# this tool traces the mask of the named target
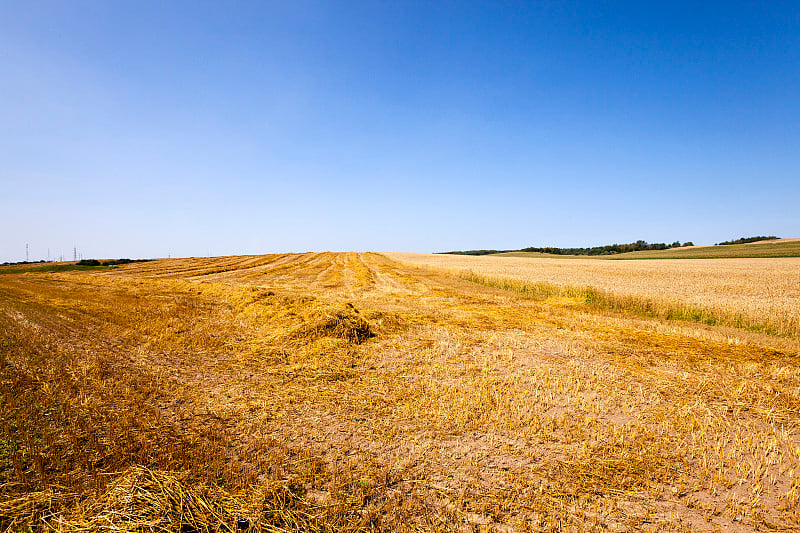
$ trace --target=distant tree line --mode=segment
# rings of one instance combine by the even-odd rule
[[[44,260],[37,260],[35,261],[28,261],[8,262],[4,262],[1,264],[2,266],[15,265],[42,264],[48,262]]]
[[[642,239],[635,242],[626,244],[614,244],[602,246],[583,248],[534,247],[530,247],[516,250],[475,250],[442,252],[448,254],[471,255],[487,255],[510,252],[536,252],[557,255],[607,255],[631,252],[645,250],[662,250],[679,247],[688,246],[693,246],[692,241],[681,244],[678,240],[671,244],[661,243],[648,243]]]
[[[743,244],[765,240],[773,240],[779,238],[775,236],[755,236],[753,237],[741,238],[734,240],[726,241],[715,244],[718,245],[724,245]]]
[[[83,259],[78,261],[77,265],[82,266],[110,266],[126,264],[137,262],[149,261],[146,259],[135,259],[121,258],[123,259],[109,260],[104,260],[102,261],[94,259]]]
[[[149,261],[149,259],[136,259],[120,258],[122,259],[105,260],[87,259],[83,259],[74,264],[80,266],[111,266],[139,262]],[[2,262],[0,266],[23,265],[29,265],[49,263],[53,263],[53,261],[39,260],[34,261]]]

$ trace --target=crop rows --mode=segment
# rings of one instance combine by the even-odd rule
[[[586,303],[585,295],[512,291],[463,279],[460,272],[418,267],[377,254],[328,253],[163,260],[125,266],[104,272],[5,275],[0,280],[0,357],[2,406],[0,461],[0,526],[68,531],[115,530],[387,531],[792,530],[800,527],[800,345],[790,337],[630,314]],[[632,285],[643,291],[651,274],[645,271]]]

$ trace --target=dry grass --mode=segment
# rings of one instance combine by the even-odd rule
[[[6,530],[117,531],[581,531],[599,530],[708,531],[794,530],[800,526],[800,347],[796,341],[727,328],[609,313],[569,294],[543,294],[536,298],[470,282],[437,270],[409,267],[375,254],[285,254],[281,255],[158,261],[123,267],[110,272],[6,275],[0,279],[0,436],[0,526]]]

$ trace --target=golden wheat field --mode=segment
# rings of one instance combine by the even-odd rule
[[[800,337],[800,258],[727,258],[708,260],[684,259],[620,261],[607,262],[594,259],[575,259],[533,258],[394,253],[387,255],[397,260],[495,278],[550,284],[561,287],[593,287],[616,297],[632,299],[663,309],[694,309],[712,312],[720,321],[755,326],[764,325],[776,333]]]
[[[364,253],[309,253],[149,261],[96,272],[29,273],[0,275],[0,527],[7,531],[501,531],[791,531],[800,529],[800,344],[797,334],[799,262],[785,259],[690,262],[538,262],[517,258],[474,258]],[[696,321],[676,308],[711,310]],[[545,283],[534,291],[519,283]],[[598,291],[565,289],[589,285]]]

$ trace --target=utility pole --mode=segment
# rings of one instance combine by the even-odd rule
[[[76,261],[77,261],[77,249],[75,246],[73,249],[73,260]]]
[[[29,244],[26,243],[26,262],[29,262]]]
[[[50,250],[48,247],[47,252],[47,261],[49,264],[50,260]]]

